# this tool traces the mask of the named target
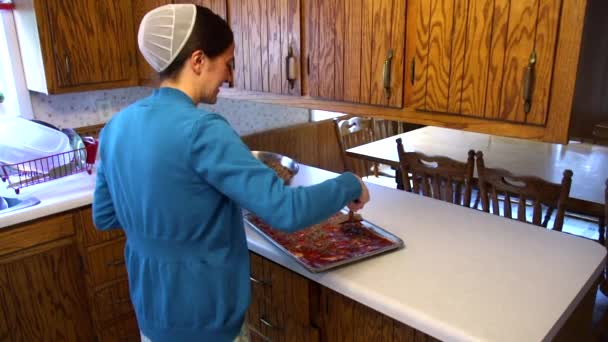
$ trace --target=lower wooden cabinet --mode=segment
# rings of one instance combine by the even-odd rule
[[[368,307],[320,285],[255,253],[250,253],[251,271],[252,301],[247,317],[251,341],[284,341],[288,342],[321,341],[356,341],[366,342],[370,341],[395,342],[399,341],[426,342],[436,341],[434,338],[390,318]]]
[[[75,242],[69,239],[63,239],[7,256],[0,260],[0,300],[1,304],[0,315],[0,340],[5,341],[93,341],[94,337],[87,299],[81,261]]]

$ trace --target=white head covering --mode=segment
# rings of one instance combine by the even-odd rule
[[[193,4],[169,4],[153,9],[144,16],[141,22],[138,33],[138,43],[139,49],[146,61],[150,64],[152,68],[158,72],[165,70],[173,61],[184,46],[190,35],[193,29],[196,17],[196,6]]]

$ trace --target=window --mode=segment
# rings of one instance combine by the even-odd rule
[[[26,118],[32,118],[32,108],[29,93],[26,86],[22,63],[12,10],[12,3],[0,0],[0,91],[3,95],[4,99],[0,105],[0,115],[12,115],[16,116],[20,115]]]
[[[319,110],[311,110],[311,122],[321,121],[323,120],[330,119],[341,116],[345,115],[347,114],[336,112],[327,111]]]

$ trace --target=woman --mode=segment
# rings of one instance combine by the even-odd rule
[[[117,114],[106,125],[101,135],[100,154],[93,205],[94,223],[100,230],[121,227],[127,236],[125,255],[131,296],[143,339],[155,342],[170,341],[231,341],[239,334],[250,299],[249,262],[241,208],[247,208],[276,228],[292,231],[322,221],[346,205],[353,210],[361,209],[369,199],[367,188],[356,175],[347,173],[312,187],[287,188],[274,172],[253,157],[238,135],[221,116],[197,109],[197,103],[215,103],[222,82],[231,81],[234,48],[233,35],[225,21],[206,8],[185,4],[163,6],[146,14],[141,23],[138,36],[140,50],[151,66],[161,74],[161,86],[152,95],[135,103]]]

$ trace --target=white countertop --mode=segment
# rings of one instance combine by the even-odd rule
[[[402,238],[406,245],[404,249],[321,274],[311,274],[247,226],[249,249],[401,322],[441,340],[460,341],[533,341],[548,340],[554,336],[601,272],[606,253],[605,249],[595,242],[400,191],[369,184],[372,200],[362,212],[364,218]],[[41,198],[42,203],[30,209],[0,216],[0,228],[6,226],[90,204],[95,177],[84,174],[65,178],[23,190],[23,196],[29,193]],[[329,172],[301,165],[300,171],[293,181],[294,185],[314,184],[335,175]]]

